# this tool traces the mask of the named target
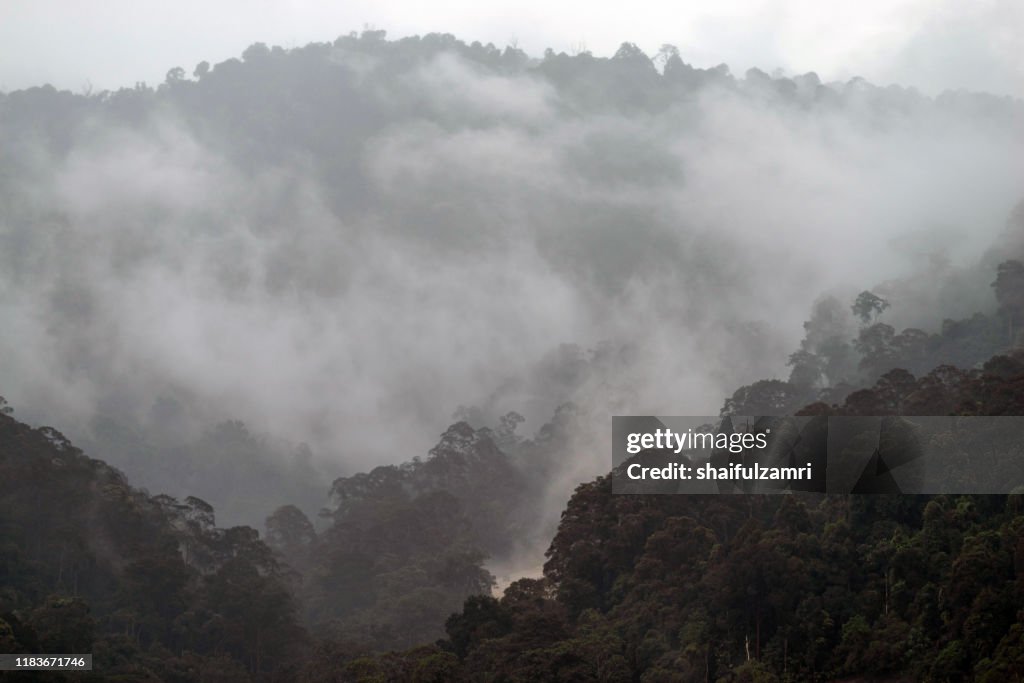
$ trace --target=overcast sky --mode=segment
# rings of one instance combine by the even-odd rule
[[[547,46],[565,52],[582,45],[599,56],[611,54],[622,41],[632,41],[652,55],[663,42],[678,45],[686,61],[705,68],[726,61],[738,75],[751,66],[794,73],[814,70],[826,81],[859,75],[879,84],[897,83],[914,86],[929,94],[956,87],[1024,97],[1024,2],[1017,0],[728,0],[700,3],[671,0],[614,3],[591,0],[472,0],[350,0],[342,3],[323,0],[101,0],[0,0],[0,91],[47,83],[78,92],[89,83],[96,89],[111,89],[140,82],[159,83],[169,68],[182,65],[189,74],[198,61],[217,62],[239,54],[247,45],[257,41],[289,47],[329,40],[367,25],[387,30],[390,37],[437,32],[449,32],[466,41],[492,42],[501,47],[513,41],[532,55],[540,55]]]

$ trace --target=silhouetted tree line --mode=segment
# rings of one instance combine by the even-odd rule
[[[769,379],[741,387],[724,404],[721,415],[788,415],[811,403],[841,406],[860,415],[904,414],[917,415],[949,415],[958,410],[977,410],[968,414],[1005,414],[1002,407],[974,408],[957,403],[961,385],[969,381],[978,381],[996,360],[993,356],[1019,347],[1019,333],[1014,324],[1024,310],[1024,265],[1014,258],[999,263],[992,287],[999,307],[993,314],[977,313],[964,320],[944,320],[940,330],[932,333],[912,327],[897,333],[893,326],[876,320],[889,306],[889,302],[865,290],[850,307],[863,324],[855,335],[843,318],[843,304],[833,297],[824,298],[815,305],[811,319],[804,324],[806,335],[799,349],[789,356],[789,380]]]

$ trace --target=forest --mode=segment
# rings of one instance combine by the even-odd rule
[[[329,528],[319,533],[298,507],[283,505],[266,519],[263,536],[251,527],[218,528],[212,506],[200,499],[150,495],[130,486],[122,473],[84,454],[53,427],[32,428],[15,420],[4,404],[0,448],[4,591],[0,627],[5,652],[93,652],[100,672],[87,680],[221,681],[274,680],[330,681],[565,680],[719,681],[841,680],[854,675],[880,680],[1009,681],[1024,671],[1024,493],[998,496],[823,496],[678,496],[612,495],[609,475],[578,486],[563,511],[540,577],[518,579],[493,598],[494,578],[483,564],[488,554],[502,554],[536,524],[537,475],[563,451],[578,415],[567,405],[532,440],[516,436],[519,415],[508,415],[497,430],[455,423],[425,458],[335,480]],[[1010,350],[968,370],[943,364],[919,378],[898,367],[835,404],[817,401],[795,412],[810,415],[1024,415],[1024,353]],[[738,389],[744,401],[777,401],[742,407],[779,411],[778,397],[801,391],[790,381],[773,380],[773,391]],[[1004,307],[987,325],[1003,330],[1016,311]],[[918,352],[943,347],[940,334]],[[959,337],[968,348],[979,340]]]
[[[608,442],[611,415],[675,406],[677,415],[1024,415],[1024,206],[1014,145],[1024,140],[1024,101],[962,91],[927,97],[911,89],[798,75],[693,68],[669,45],[652,57],[626,42],[611,59],[549,51],[540,57],[436,34],[395,40],[369,30],[289,50],[255,43],[236,60],[169,70],[163,84],[76,94],[46,86],[0,94],[0,316],[0,633],[0,653],[93,653],[91,674],[11,674],[4,680],[165,682],[494,681],[1011,681],[1024,679],[1024,490],[1007,495],[665,496],[612,494]]]

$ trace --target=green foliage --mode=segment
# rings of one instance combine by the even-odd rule
[[[1018,496],[833,496],[727,497],[612,495],[609,476],[577,488],[549,550],[544,581],[510,587],[502,599],[471,600],[448,621],[446,646],[461,659],[461,674],[476,677],[499,670],[513,680],[598,679],[609,670],[609,680],[767,681],[910,676],[917,680],[1013,680],[1021,674],[1024,625],[1024,508]],[[1024,358],[1013,355],[990,360],[985,371],[967,372],[943,365],[919,380],[904,370],[887,371],[872,387],[827,410],[842,414],[958,413],[1023,414]]]
[[[1014,538],[1024,521],[1014,513],[990,512],[979,518],[968,511],[977,504],[994,511],[1003,503],[988,504],[984,497],[961,497],[959,513],[940,497],[872,497],[848,500],[821,496],[763,498],[637,497],[611,495],[610,480],[603,478],[576,491],[552,545],[545,573],[555,595],[538,592],[523,600],[521,589],[509,590],[503,599],[470,600],[448,623],[448,645],[461,660],[463,673],[476,678],[488,671],[503,671],[510,679],[685,680],[830,680],[837,676],[867,675],[882,678],[903,674],[933,680],[957,680],[975,670],[992,680],[1020,665],[1020,617],[1014,610],[1024,596],[1012,548],[999,539]],[[599,540],[598,549],[576,556],[589,539]]]
[[[5,652],[94,653],[96,669],[116,680],[174,680],[247,681],[288,665],[307,638],[295,619],[293,601],[284,584],[279,566],[253,529],[217,529],[213,524],[213,508],[194,497],[181,504],[167,496],[152,497],[129,486],[121,474],[101,462],[86,457],[54,428],[34,429],[0,414],[0,577],[0,642]],[[61,506],[40,504],[60,500]]]

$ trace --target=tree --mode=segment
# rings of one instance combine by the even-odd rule
[[[893,369],[881,376],[875,386],[875,392],[878,398],[882,402],[884,414],[892,413],[901,415],[905,399],[917,388],[916,378],[910,373],[902,369]]]
[[[793,361],[800,361],[801,370],[807,370],[813,374],[818,373],[815,382],[822,380],[825,386],[834,386],[850,379],[856,370],[853,360],[853,350],[848,341],[856,329],[848,309],[835,297],[829,296],[817,300],[812,307],[810,319],[803,324],[805,333],[800,350],[790,357],[790,365],[794,367],[790,382],[800,385],[797,374],[798,367]],[[808,367],[813,356],[817,359]],[[807,378],[802,371],[798,377]]]
[[[649,66],[651,62],[647,56],[638,46],[633,43],[627,42],[623,42],[618,49],[612,59],[627,61],[645,66]]]
[[[664,44],[655,59],[663,64],[662,71],[663,77],[668,83],[680,85],[687,89],[699,86],[701,75],[697,70],[682,60],[678,49],[674,45]]]
[[[882,312],[891,306],[888,301],[866,290],[859,294],[851,308],[854,313],[859,317],[864,324],[871,322],[876,319]]]
[[[652,61],[658,63],[662,64],[663,68],[673,58],[680,59],[680,54],[678,49],[675,45],[669,44],[663,44]]]
[[[860,368],[875,378],[891,368],[896,357],[895,340],[896,335],[893,327],[883,323],[877,323],[861,330],[854,344],[855,348],[861,355]]]
[[[500,418],[500,425],[495,431],[494,436],[496,444],[503,449],[514,447],[522,438],[516,434],[517,426],[526,420],[520,413],[514,411],[510,411]]]
[[[753,384],[742,387],[735,392],[731,398],[727,399],[722,410],[722,415],[749,415],[753,416],[784,415],[789,414],[799,407],[804,395],[798,388],[787,382],[779,380],[761,380]]]
[[[787,363],[792,368],[789,380],[790,384],[803,389],[809,389],[815,387],[821,379],[823,372],[823,364],[820,358],[809,351],[802,349],[791,354]]]
[[[1009,260],[998,264],[996,280],[990,285],[995,289],[995,293],[1001,312],[1007,319],[1009,343],[1013,343],[1016,322],[1024,311],[1024,263],[1017,260]]]
[[[512,626],[511,616],[498,600],[490,596],[479,595],[468,597],[461,612],[451,615],[444,624],[450,646],[459,657],[465,657],[472,647],[485,639],[498,637],[508,632]]]
[[[260,62],[270,56],[270,50],[267,45],[261,42],[257,42],[249,46],[242,54],[242,59],[246,62]]]
[[[174,67],[167,71],[165,81],[169,86],[180,82],[185,79],[185,70],[181,67]]]
[[[31,625],[38,635],[40,646],[45,652],[56,653],[83,653],[90,652],[93,643],[95,623],[90,614],[90,607],[79,597],[50,596],[43,605],[34,610],[31,616]]]
[[[281,554],[290,562],[305,556],[317,538],[315,530],[312,524],[305,514],[294,505],[287,505],[277,508],[266,520],[266,543],[273,549]]]

